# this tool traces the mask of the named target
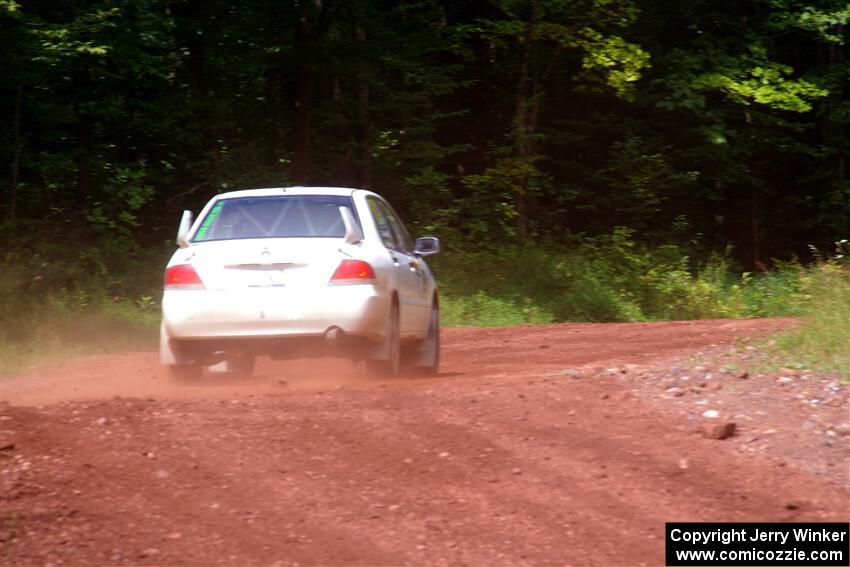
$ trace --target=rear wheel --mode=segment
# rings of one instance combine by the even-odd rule
[[[367,367],[369,373],[377,376],[394,376],[398,375],[401,363],[400,329],[398,305],[394,303],[391,310],[390,318],[384,344],[384,349],[387,359],[371,359],[366,361]]]

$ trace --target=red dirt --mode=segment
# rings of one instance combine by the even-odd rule
[[[796,443],[800,406],[770,377],[722,378],[725,387],[710,391],[705,381],[691,388],[701,399],[668,396],[658,377],[678,376],[686,358],[793,325],[789,319],[613,325],[556,325],[493,329],[449,329],[444,332],[444,364],[439,378],[380,381],[367,378],[349,363],[337,361],[258,362],[256,377],[239,382],[209,375],[200,386],[169,382],[152,352],[99,356],[2,378],[0,414],[0,561],[4,565],[589,565],[663,565],[664,521],[848,521],[847,438],[840,425],[847,419],[846,386],[830,387],[836,395],[817,409],[817,436]],[[760,424],[738,418],[738,435],[721,441],[695,434],[694,411],[717,403],[731,417],[742,399],[772,431],[772,447],[752,451]],[[782,448],[793,447],[794,455],[777,456]]]

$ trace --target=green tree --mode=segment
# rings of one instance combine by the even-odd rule
[[[473,207],[482,202],[484,189],[489,187],[493,194],[489,204],[513,220],[513,228],[510,232],[522,241],[533,232],[529,222],[535,214],[533,204],[540,194],[552,186],[551,177],[541,165],[546,156],[540,151],[540,142],[547,138],[540,128],[541,112],[547,104],[559,109],[570,91],[582,90],[608,92],[625,99],[630,97],[635,83],[649,64],[649,55],[637,45],[617,34],[635,23],[638,11],[629,0],[572,2],[535,0],[505,0],[499,3],[497,12],[477,18],[477,36],[481,44],[479,57],[485,58],[480,82],[501,87],[499,102],[513,100],[512,108],[501,107],[495,114],[511,118],[499,135],[511,142],[512,152],[493,146],[490,152],[490,165],[481,173],[466,176],[462,181],[474,199]],[[490,139],[491,143],[499,143],[500,139]]]

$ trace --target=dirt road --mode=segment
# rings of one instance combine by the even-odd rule
[[[819,403],[815,419],[811,405],[783,392],[810,392],[820,383],[804,375],[777,382],[774,377],[712,372],[703,357],[734,342],[792,325],[787,319],[654,324],[533,326],[502,329],[446,329],[442,374],[437,378],[375,381],[345,362],[258,363],[257,376],[241,383],[208,376],[203,386],[169,383],[152,352],[101,356],[3,378],[0,432],[0,560],[3,565],[471,565],[663,566],[664,521],[848,521],[847,438],[841,424],[847,413],[846,386],[828,384],[835,396]],[[738,422],[737,436],[718,441],[696,433],[695,413],[712,405]],[[672,378],[688,389],[655,384]],[[816,423],[809,433],[801,419]]]

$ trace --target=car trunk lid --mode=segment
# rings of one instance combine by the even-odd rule
[[[300,288],[326,285],[333,271],[344,256],[340,251],[340,238],[273,238],[269,239],[249,239],[210,241],[195,244],[190,261],[200,276],[206,288],[211,290],[263,288]]]

